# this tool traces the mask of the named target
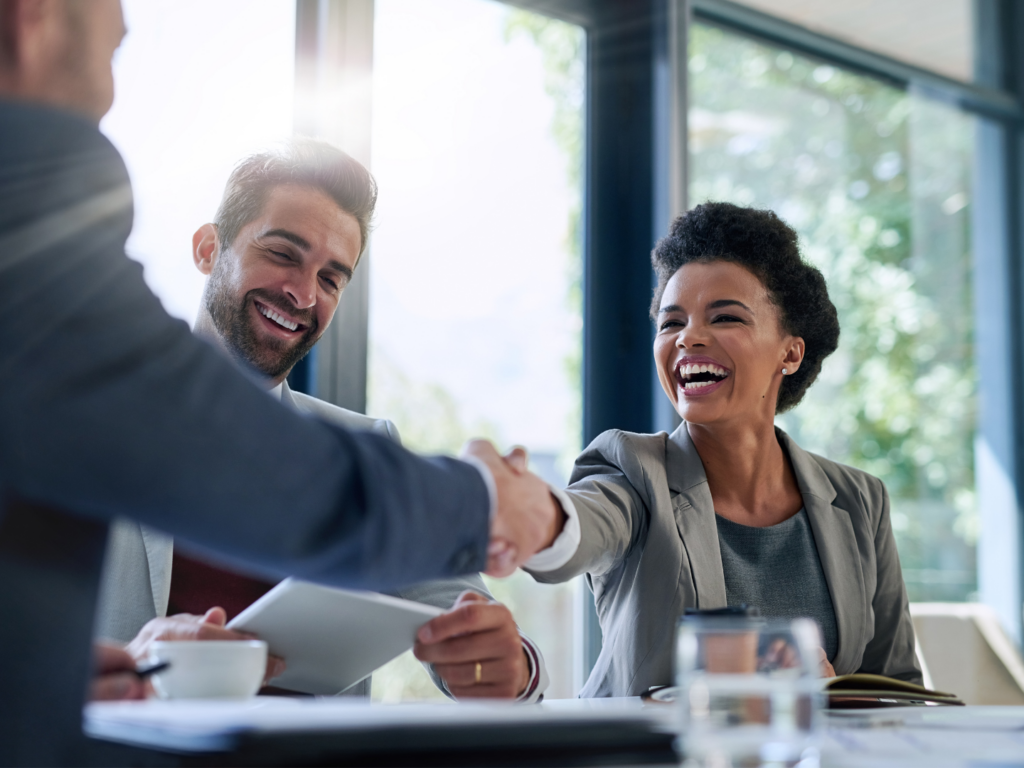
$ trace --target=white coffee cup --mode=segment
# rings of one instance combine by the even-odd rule
[[[259,640],[235,641],[156,641],[151,644],[148,662],[169,662],[168,668],[151,676],[153,686],[159,697],[166,699],[214,698],[225,699],[243,699],[252,697],[257,693],[264,679],[268,654],[267,642]]]

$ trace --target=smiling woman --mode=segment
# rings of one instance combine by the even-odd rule
[[[733,273],[735,283],[751,290],[761,304],[768,301],[762,312],[781,324],[787,336],[799,342],[801,360],[789,360],[785,380],[779,378],[777,396],[767,400],[778,414],[794,407],[820,373],[824,359],[838,348],[839,326],[836,310],[831,301],[821,272],[800,260],[796,233],[771,211],[757,211],[724,203],[699,205],[686,216],[677,220],[669,236],[660,242],[652,260],[659,280],[650,310],[656,322],[664,312],[658,338],[663,340],[665,327],[677,324],[678,305],[661,306],[668,287],[683,266],[689,264],[732,263],[744,269]],[[715,313],[713,322],[750,324],[754,319],[751,307],[733,297],[717,299],[707,308]],[[756,277],[756,287],[749,277]]]
[[[652,306],[658,325],[654,353],[661,383],[684,423],[672,434],[641,435],[614,430],[600,435],[577,460],[567,492],[580,519],[580,542],[558,569],[531,572],[538,581],[559,582],[585,572],[593,584],[605,643],[582,696],[639,695],[651,686],[671,683],[673,622],[686,609],[748,604],[770,618],[812,617],[821,629],[821,674],[868,672],[921,682],[914,655],[914,634],[889,519],[889,501],[884,485],[872,476],[806,452],[773,424],[776,412],[796,404],[816,378],[823,360],[837,348],[839,327],[821,272],[801,260],[795,233],[771,212],[710,202],[677,219],[652,256],[659,279]]]

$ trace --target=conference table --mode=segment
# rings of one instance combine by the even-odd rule
[[[538,705],[501,704],[374,704],[346,699],[292,699],[261,697],[246,702],[160,701],[89,704],[85,712],[85,728],[92,738],[141,747],[185,765],[247,765],[516,766],[584,766],[672,764],[679,762],[672,748],[675,713],[671,706],[645,703],[638,698],[546,701]],[[847,768],[890,766],[904,768],[1024,768],[1024,707],[944,707],[918,706],[825,712],[820,743],[820,765]]]

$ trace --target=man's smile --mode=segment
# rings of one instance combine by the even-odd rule
[[[286,316],[276,309],[256,299],[253,299],[254,307],[263,320],[263,325],[281,338],[293,339],[307,331],[308,326],[298,322]]]

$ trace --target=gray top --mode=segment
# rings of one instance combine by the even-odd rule
[[[807,617],[816,621],[822,631],[824,648],[830,662],[836,657],[838,634],[835,611],[806,512],[802,507],[797,514],[778,524],[766,527],[753,527],[737,523],[715,514],[728,605],[746,604],[759,609],[762,616],[770,618],[788,618]]]

